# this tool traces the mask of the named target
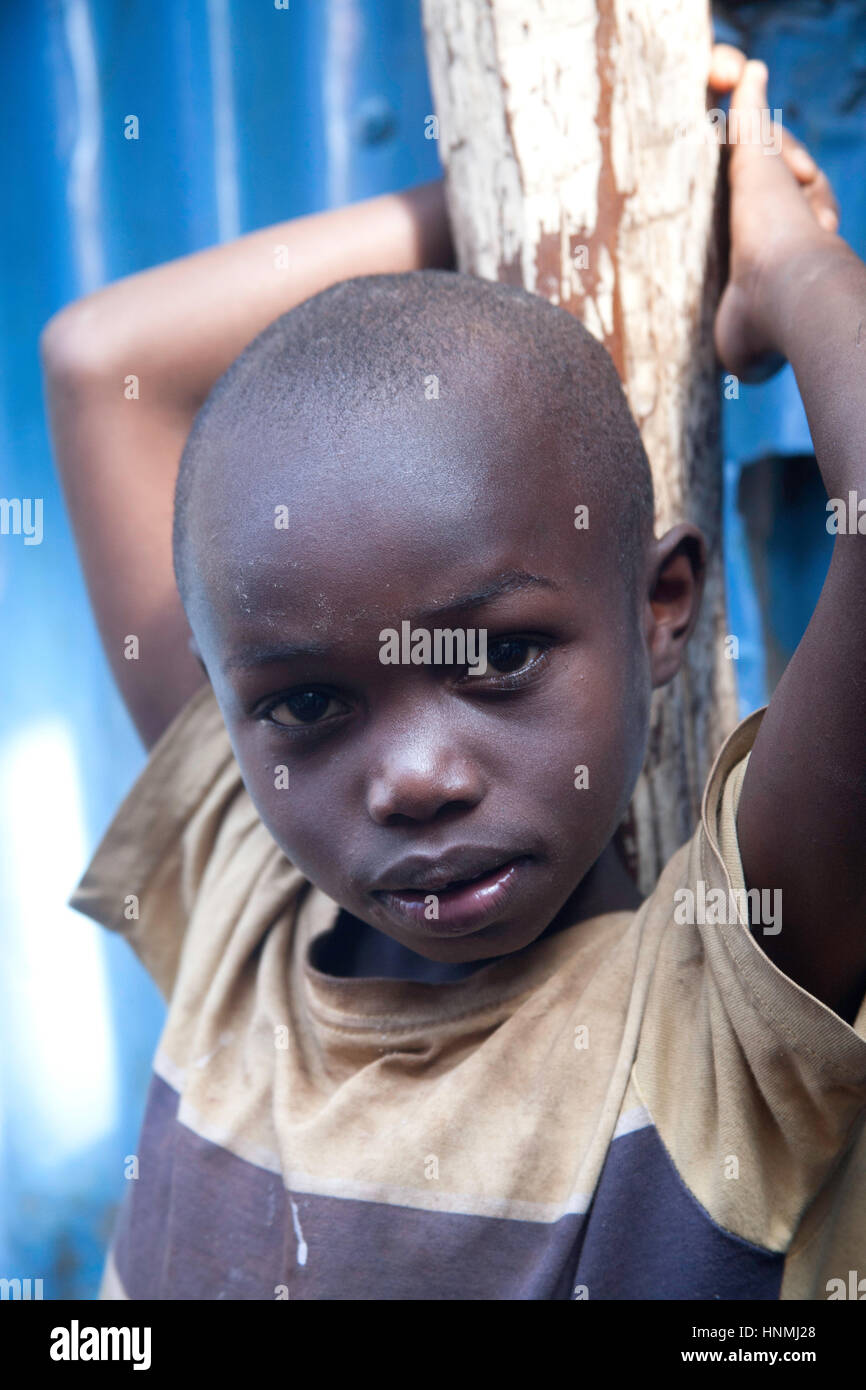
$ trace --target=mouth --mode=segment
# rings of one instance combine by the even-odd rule
[[[445,863],[427,870],[425,877],[412,876],[412,887],[395,887],[374,891],[373,896],[392,920],[433,936],[461,935],[489,925],[502,913],[522,887],[531,859],[530,855],[520,854],[500,859],[477,872],[458,875]]]

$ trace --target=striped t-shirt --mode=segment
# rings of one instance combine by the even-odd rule
[[[192,698],[157,744],[72,897],[74,906],[127,938],[169,1001],[138,1148],[138,1176],[128,1183],[103,1281],[102,1297],[142,1299],[824,1299],[866,1275],[866,1004],[852,1027],[776,969],[736,912],[743,881],[734,824],[738,793],[761,711],[747,718],[726,741],[707,781],[700,824],[639,909],[587,919],[450,983],[332,976],[314,968],[310,949],[335,923],[340,908],[289,864],[260,819],[243,784],[218,706],[207,685]]]

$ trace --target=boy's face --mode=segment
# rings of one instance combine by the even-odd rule
[[[326,447],[311,436],[287,470],[276,442],[264,436],[250,440],[248,461],[221,468],[203,502],[197,533],[208,538],[208,575],[194,608],[194,630],[249,792],[276,842],[305,875],[352,914],[430,960],[462,963],[520,950],[544,931],[606,848],[627,806],[644,754],[651,681],[642,606],[627,588],[618,557],[619,520],[604,513],[590,478],[555,458],[556,442],[545,421],[502,411],[501,398],[477,404],[471,420],[426,401],[402,412],[399,431],[379,422]],[[453,665],[382,663],[382,632],[405,623],[434,635],[436,629],[486,631],[487,671],[479,675]],[[575,529],[575,507],[588,506],[588,529]]]

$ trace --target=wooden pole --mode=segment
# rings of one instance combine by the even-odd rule
[[[683,673],[654,698],[647,757],[622,837],[641,890],[648,893],[671,854],[694,832],[707,773],[720,743],[736,722],[735,684],[726,631],[721,543],[721,471],[717,369],[712,340],[712,318],[719,291],[717,145],[708,135],[705,94],[712,43],[708,0],[423,0],[425,36],[452,227],[460,270],[532,290],[575,314],[606,345],[619,371],[650,460],[655,484],[657,532],[683,519],[699,524],[710,545],[710,564],[702,611]]]

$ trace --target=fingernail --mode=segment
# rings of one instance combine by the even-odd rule
[[[824,208],[818,214],[818,220],[820,225],[827,230],[833,232],[837,230],[839,223],[837,215],[830,209]]]

